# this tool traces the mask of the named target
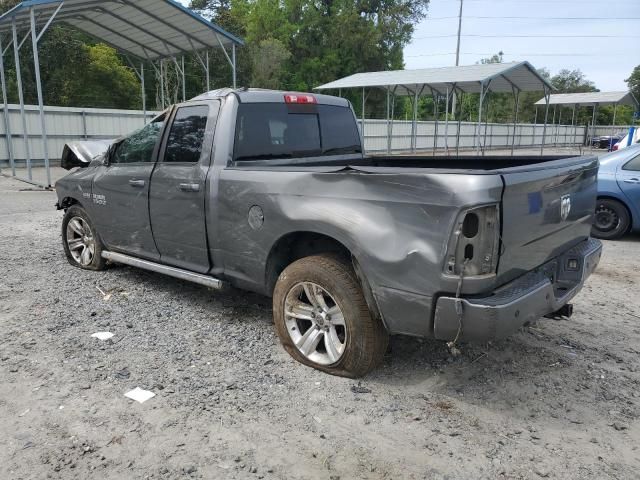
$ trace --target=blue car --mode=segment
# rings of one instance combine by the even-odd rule
[[[592,233],[594,237],[605,239],[613,239],[618,238],[631,230],[640,230],[640,145],[633,145],[627,148],[600,157],[600,167],[598,175],[598,197]]]

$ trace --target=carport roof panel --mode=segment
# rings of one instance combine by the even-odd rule
[[[327,89],[374,87],[387,87],[396,88],[396,94],[410,94],[426,86],[443,93],[454,86],[465,92],[472,93],[480,92],[480,84],[489,85],[489,89],[494,92],[512,92],[513,86],[522,91],[539,91],[544,90],[543,85],[552,91],[553,87],[537,71],[529,62],[518,62],[468,65],[464,66],[359,73],[316,87],[316,90]]]
[[[226,46],[235,44],[242,45],[243,41],[215,24],[205,19],[173,0],[66,0],[55,18],[54,22],[65,22],[118,49],[142,58],[155,59],[203,49],[219,47],[221,43]],[[30,9],[34,8],[38,30],[43,27],[62,2],[58,0],[28,0],[20,3],[0,17],[0,33],[11,32],[12,19],[15,19],[18,29],[30,28]]]
[[[638,101],[630,91],[615,91],[613,92],[592,92],[576,93],[556,94],[550,95],[549,101],[549,105],[565,105],[569,106],[578,105],[601,105],[624,104],[632,106],[638,106]],[[546,105],[544,98],[535,103],[535,105]]]

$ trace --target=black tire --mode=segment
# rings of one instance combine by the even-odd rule
[[[364,376],[380,364],[386,351],[389,339],[388,333],[379,319],[373,318],[369,310],[360,285],[351,265],[346,261],[333,255],[314,255],[298,260],[287,267],[280,275],[275,286],[273,297],[273,312],[276,329],[283,346],[292,357],[301,363],[333,375],[354,378]],[[310,283],[319,286],[327,294],[327,303],[335,302],[334,307],[338,307],[344,325],[335,328],[342,328],[344,337],[342,354],[335,363],[319,363],[307,357],[299,350],[291,336],[289,329],[296,330],[291,323],[299,321],[286,314],[286,302],[289,294],[294,295],[299,287]],[[329,327],[314,326],[310,319],[308,329],[327,329],[325,335],[316,348],[321,350],[325,340],[329,341]],[[303,336],[303,327],[300,326],[298,335]],[[301,298],[309,298],[304,290]]]
[[[76,267],[84,269],[98,271],[106,268],[106,261],[101,255],[104,247],[90,218],[84,209],[78,205],[73,205],[66,210],[62,223],[62,241],[65,254],[70,264]],[[72,225],[81,225],[84,235],[68,225],[73,221]],[[73,235],[78,244],[70,246],[71,241],[68,235]],[[87,256],[82,256],[86,249],[88,251]]]
[[[597,238],[609,240],[620,238],[629,230],[631,220],[629,212],[625,206],[620,202],[615,199],[597,199],[594,221],[592,228],[592,236]]]

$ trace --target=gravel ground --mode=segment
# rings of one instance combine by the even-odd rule
[[[639,235],[606,244],[602,264],[575,301],[575,314],[570,321],[544,320],[507,340],[485,345],[461,345],[462,355],[452,359],[441,342],[394,337],[383,366],[360,382],[329,376],[297,364],[280,347],[272,325],[269,299],[234,290],[222,294],[176,280],[122,266],[95,274],[70,267],[63,255],[59,230],[62,213],[54,211],[52,192],[22,191],[27,185],[0,177],[0,433],[0,478],[133,478],[398,479],[564,478],[637,479],[640,466],[640,354]],[[136,386],[154,391],[157,396],[140,405],[122,396]],[[105,343],[89,336],[96,331],[111,331],[116,335]]]

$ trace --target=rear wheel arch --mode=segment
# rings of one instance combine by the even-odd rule
[[[277,240],[272,247],[267,258],[265,273],[265,291],[267,295],[272,296],[278,277],[287,266],[300,259],[309,256],[321,254],[331,254],[348,261],[351,265],[360,283],[364,296],[372,315],[384,322],[382,318],[370,284],[357,258],[345,244],[328,235],[310,231],[296,231],[284,235]]]

